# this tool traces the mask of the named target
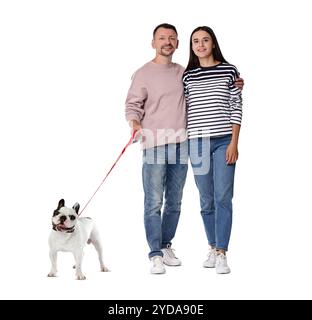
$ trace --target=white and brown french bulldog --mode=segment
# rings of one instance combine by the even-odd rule
[[[76,264],[75,265],[77,280],[85,280],[86,278],[82,272],[81,267],[83,255],[83,250],[86,244],[92,243],[97,251],[100,264],[101,271],[104,272],[110,271],[104,266],[102,255],[102,247],[99,234],[91,218],[87,217],[79,217],[78,214],[80,206],[77,202],[72,208],[65,207],[65,203],[64,199],[60,199],[57,209],[54,212],[52,218],[52,230],[49,239],[50,253],[50,257],[52,265],[51,270],[47,277],[55,277],[57,272],[57,252],[59,251],[72,252],[74,256]]]

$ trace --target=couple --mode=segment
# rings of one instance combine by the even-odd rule
[[[187,173],[189,155],[200,197],[201,213],[209,245],[208,259],[204,262],[203,267],[214,268],[219,275],[231,272],[227,262],[226,254],[230,237],[232,222],[232,204],[235,164],[238,157],[238,141],[242,112],[241,89],[244,83],[239,77],[237,69],[224,59],[213,30],[205,26],[196,28],[192,33],[190,39],[190,55],[188,64],[186,69],[172,61],[173,54],[178,47],[178,36],[176,28],[169,24],[161,24],[154,28],[152,46],[156,52],[155,58],[136,71],[133,77],[126,101],[126,117],[133,131],[137,130],[137,139],[141,138],[143,149],[143,164],[142,173],[144,193],[144,221],[147,240],[150,248],[149,257],[152,263],[151,274],[165,274],[165,266],[178,266],[182,263],[175,255],[171,246],[171,242],[175,234],[180,214],[182,195]],[[164,199],[164,208],[161,214]]]

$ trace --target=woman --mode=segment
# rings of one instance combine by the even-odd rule
[[[204,263],[204,267],[211,268],[216,267],[216,272],[222,274],[229,273],[230,269],[227,263],[226,253],[229,243],[232,224],[232,204],[235,164],[238,158],[238,142],[242,113],[242,107],[241,90],[235,86],[235,81],[239,77],[237,69],[226,61],[221,52],[216,36],[211,28],[204,26],[195,29],[192,33],[190,39],[190,55],[188,65],[183,76],[183,80],[187,104],[188,128],[190,158],[194,173],[195,180],[200,196],[201,213],[210,249],[207,259]]]

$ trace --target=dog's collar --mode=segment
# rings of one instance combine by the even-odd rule
[[[67,233],[73,233],[75,229],[74,226],[69,228],[61,228],[57,225],[53,223],[52,224],[52,228],[55,232],[56,231]]]

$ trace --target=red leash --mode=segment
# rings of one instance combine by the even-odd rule
[[[117,163],[128,147],[130,145],[135,142],[136,142],[134,139],[136,132],[137,131],[134,131],[129,141],[123,149],[122,151],[113,165],[108,172],[105,177],[100,184],[96,190],[88,201],[79,214],[80,216],[82,213],[91,201],[102,185]]]

